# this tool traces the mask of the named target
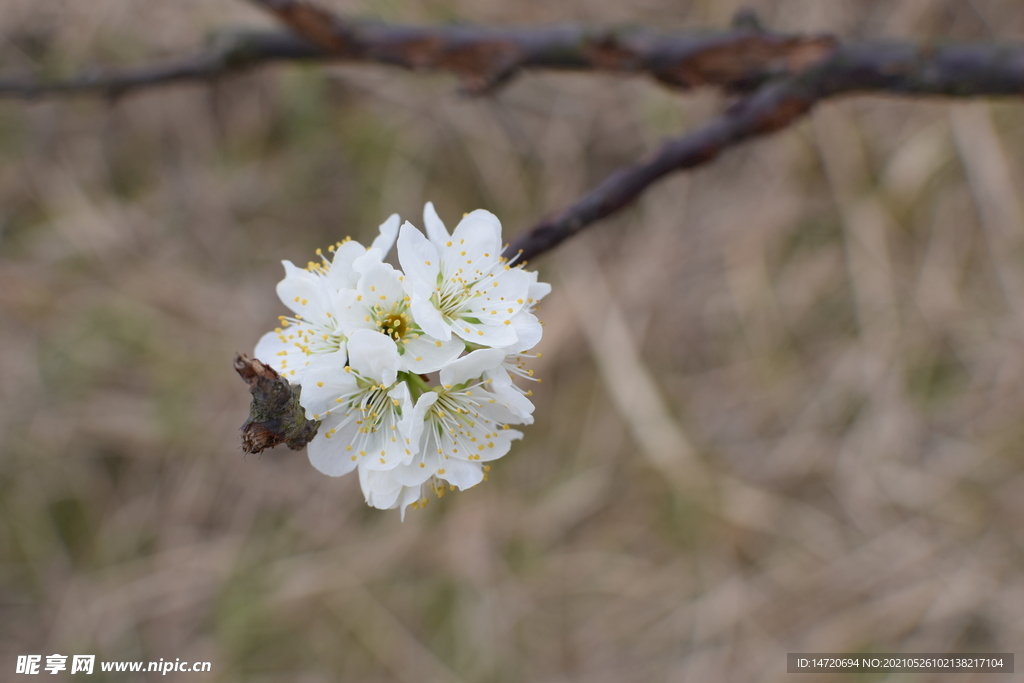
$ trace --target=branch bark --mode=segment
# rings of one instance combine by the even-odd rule
[[[177,82],[202,81],[280,61],[377,63],[418,71],[444,71],[460,77],[465,91],[476,94],[491,92],[525,70],[584,71],[647,74],[668,86],[682,89],[708,85],[737,93],[751,93],[769,80],[796,75],[842,52],[866,56],[878,49],[876,62],[895,68],[888,80],[872,82],[872,90],[912,95],[937,94],[960,96],[1008,95],[1024,93],[1024,45],[875,43],[842,44],[830,35],[804,36],[767,31],[745,17],[728,30],[695,30],[666,33],[643,28],[585,28],[578,25],[498,28],[467,25],[431,26],[405,26],[343,19],[307,3],[291,0],[253,0],[279,17],[297,33],[233,29],[216,34],[204,52],[167,63],[114,69],[91,69],[67,80],[46,81],[30,78],[0,79],[0,97],[32,98],[78,94],[122,95],[134,90]],[[891,57],[902,53],[902,62]]]
[[[399,26],[348,20],[304,0],[253,0],[335,59],[377,62],[414,70],[440,70],[457,74],[468,92],[479,94],[491,91],[525,69],[628,72],[646,72],[667,85],[684,88],[711,84],[731,90],[745,90],[779,74],[798,72],[832,52],[837,41],[829,35],[807,36],[770,33],[744,20],[731,30],[711,32],[701,30],[664,35],[644,28],[592,29],[576,26],[557,26],[522,28],[494,28],[466,25],[438,26]]]
[[[930,47],[896,43],[859,43],[838,47],[829,57],[801,73],[769,83],[739,101],[704,126],[684,136],[667,141],[645,161],[615,171],[573,204],[533,227],[509,246],[504,256],[528,260],[546,252],[594,222],[624,208],[652,184],[672,172],[691,168],[711,161],[723,151],[746,140],[784,128],[805,115],[820,100],[848,93],[871,92],[888,94],[966,96],[1024,94],[1024,48],[1009,49],[991,45],[962,45]]]
[[[28,78],[0,78],[0,97],[30,99],[52,96],[85,95],[102,95],[117,97],[132,91],[180,82],[206,81],[273,62],[323,60],[328,55],[301,37],[289,33],[238,29],[218,32],[210,39],[207,49],[199,54],[160,64],[108,69],[92,68],[66,80],[47,81]]]

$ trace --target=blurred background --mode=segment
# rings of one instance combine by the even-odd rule
[[[112,101],[89,97],[0,104],[0,663],[10,681],[18,654],[93,653],[101,660],[210,660],[209,674],[172,674],[161,680],[260,681],[783,681],[787,652],[1006,652],[1024,642],[1024,336],[1023,103],[857,97],[824,104],[797,126],[729,152],[710,165],[663,181],[636,204],[533,263],[555,289],[544,305],[536,421],[480,487],[447,496],[406,517],[367,508],[355,477],[327,478],[286,448],[244,458],[238,442],[250,395],[231,367],[285,311],[273,292],[285,259],[305,264],[318,248],[349,236],[366,241],[392,211],[419,224],[423,202],[431,199],[449,224],[478,206],[498,214],[509,238],[568,203],[612,170],[712,117],[725,103],[715,92],[674,93],[642,77],[527,73],[490,99],[464,99],[451,78],[363,66],[282,65],[204,85],[165,86]],[[241,0],[0,0],[0,74],[69,74],[91,64],[128,65],[193,53],[217,27],[274,25]],[[749,0],[768,26],[784,31],[829,31],[848,39],[1021,40],[1024,6],[1015,0]],[[504,2],[493,0],[330,0],[336,11],[400,22],[647,24],[658,28],[725,27],[739,4],[731,0]],[[1003,675],[861,675],[855,680],[1007,680]],[[143,675],[97,673],[94,680],[149,680]]]

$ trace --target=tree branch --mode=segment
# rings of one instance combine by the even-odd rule
[[[804,116],[819,100],[847,93],[874,92],[891,94],[965,96],[1024,94],[1024,49],[984,45],[963,45],[928,47],[894,43],[882,44],[860,43],[840,47],[828,58],[804,72],[766,84],[699,129],[681,137],[667,141],[646,161],[616,170],[572,205],[543,221],[513,242],[504,254],[510,258],[519,253],[519,260],[528,260],[546,252],[594,222],[623,208],[639,196],[646,188],[669,173],[708,163],[726,149],[750,138],[779,130]]]
[[[0,97],[31,99],[49,96],[82,95],[102,95],[117,97],[134,90],[177,82],[204,81],[276,61],[306,61],[327,58],[325,52],[300,37],[289,33],[247,30],[226,30],[214,34],[206,51],[197,55],[164,63],[134,67],[104,69],[92,68],[66,80],[46,81],[26,78],[16,79],[0,78]]]
[[[293,33],[247,30],[227,31],[216,35],[207,52],[163,64],[117,69],[93,69],[66,80],[0,79],[0,96],[30,98],[49,95],[94,94],[120,95],[130,90],[172,82],[204,80],[278,61],[328,61],[378,63],[418,71],[447,71],[459,77],[465,92],[484,95],[525,69],[647,73],[668,86],[682,88],[710,85],[737,91],[748,90],[771,77],[801,69],[831,51],[835,41],[829,36],[807,37],[768,33],[747,27],[717,32],[695,31],[661,35],[645,29],[587,29],[571,26],[520,28],[493,28],[473,26],[399,26],[370,22],[342,21],[326,15],[321,18],[335,27],[332,32],[311,29],[308,13],[288,13],[289,25],[301,27],[313,42]]]
[[[438,70],[454,73],[462,79],[464,90],[477,94],[488,92],[503,84],[524,69],[627,72],[646,72],[667,85],[684,88],[713,84],[730,90],[746,90],[778,74],[797,72],[827,56],[837,44],[833,37],[788,35],[763,31],[745,16],[732,30],[712,32],[700,31],[662,34],[643,28],[591,29],[575,26],[558,26],[523,28],[494,28],[466,25],[438,26],[400,26],[347,20],[304,0],[251,0],[275,14],[285,24],[336,59],[375,62],[417,70]]]
[[[0,97],[30,98],[77,94],[121,95],[132,90],[186,81],[201,81],[279,61],[328,61],[376,63],[420,71],[445,71],[460,77],[467,92],[488,93],[525,69],[645,73],[671,87],[688,88],[707,85],[747,94],[772,79],[795,75],[840,53],[858,54],[895,68],[889,80],[875,80],[871,88],[883,92],[969,96],[1018,94],[1024,90],[1024,45],[963,44],[946,46],[892,42],[885,44],[859,43],[843,45],[828,35],[804,36],[765,31],[748,15],[738,16],[734,28],[719,31],[697,30],[663,33],[641,28],[590,28],[566,26],[492,28],[468,25],[432,26],[405,26],[343,19],[299,0],[252,0],[272,11],[299,34],[251,30],[224,31],[216,34],[205,52],[168,63],[113,69],[91,69],[67,80],[47,81],[28,78],[0,79]]]

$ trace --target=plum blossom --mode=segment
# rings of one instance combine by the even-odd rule
[[[310,261],[305,268],[298,268],[291,261],[283,260],[286,276],[277,286],[277,293],[282,302],[293,312],[294,316],[279,316],[280,326],[262,336],[256,347],[255,355],[294,383],[299,384],[312,356],[345,350],[346,331],[336,317],[342,292],[357,285],[359,274],[353,266],[356,260],[371,253],[381,260],[394,244],[400,221],[398,214],[392,214],[379,228],[379,233],[368,250],[357,242],[347,239],[328,248],[334,258],[330,259],[318,248],[319,262]]]
[[[405,437],[399,428],[403,413],[410,414],[412,406],[407,384],[397,381],[399,358],[395,342],[390,337],[367,330],[355,330],[349,338],[347,354],[327,354],[315,358],[308,367],[300,399],[308,419],[321,421],[320,429],[308,446],[310,462],[320,471],[331,476],[345,475],[357,467],[373,470],[391,469],[413,456],[411,440]]]
[[[312,465],[325,474],[338,477],[356,470],[366,502],[375,508],[405,510],[426,504],[425,490],[440,496],[448,490],[471,488],[487,478],[490,462],[502,457],[523,434],[511,426],[533,423],[532,395],[515,381],[536,380],[526,362],[541,355],[529,353],[541,339],[543,328],[535,313],[537,305],[551,290],[536,274],[502,258],[501,222],[483,209],[466,214],[450,234],[429,202],[423,211],[426,234],[394,215],[384,222],[369,249],[350,239],[336,244],[302,270],[285,260],[285,279],[278,284],[277,294],[294,315],[281,317],[281,326],[260,338],[255,354],[301,389],[299,400],[307,419],[320,421],[317,433],[307,448]],[[384,261],[397,238],[399,270]]]
[[[398,240],[399,261],[405,270],[405,290],[411,297],[411,311],[422,329],[438,339],[449,340],[453,334],[472,344],[490,347],[504,347],[517,344],[519,336],[511,321],[526,304],[531,276],[520,268],[513,268],[502,258],[501,225],[491,212],[476,210],[466,215],[450,236],[429,202],[424,212],[429,238],[407,222],[400,229]]]

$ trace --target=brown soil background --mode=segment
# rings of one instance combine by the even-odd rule
[[[637,76],[527,74],[490,99],[460,98],[451,79],[368,66],[280,66],[206,85],[167,86],[112,102],[92,98],[0,103],[0,660],[6,680],[18,654],[93,653],[101,660],[211,660],[213,673],[162,676],[166,681],[783,681],[787,652],[1007,652],[1024,643],[1024,219],[1021,212],[1024,103],[856,97],[823,105],[798,126],[728,153],[708,167],[664,181],[632,207],[534,263],[555,290],[544,305],[536,423],[479,488],[446,496],[406,519],[365,507],[355,477],[324,478],[300,454],[282,449],[244,459],[237,443],[249,396],[230,366],[285,311],[274,295],[282,258],[305,264],[315,249],[347,236],[366,240],[392,211],[419,223],[423,201],[433,200],[449,224],[474,207],[496,212],[510,237],[565,204],[610,171],[712,116],[724,103],[713,92],[675,93]],[[226,25],[272,25],[256,8],[230,0],[0,0],[0,72],[68,74],[85,65],[138,63],[195,51],[207,31]],[[749,3],[773,29],[833,32],[844,38],[1021,40],[1024,6],[1015,0],[762,0]],[[395,21],[642,23],[660,27],[726,26],[737,5],[732,0],[337,2],[333,9]],[[1000,682],[1008,675],[818,676],[817,680]]]

